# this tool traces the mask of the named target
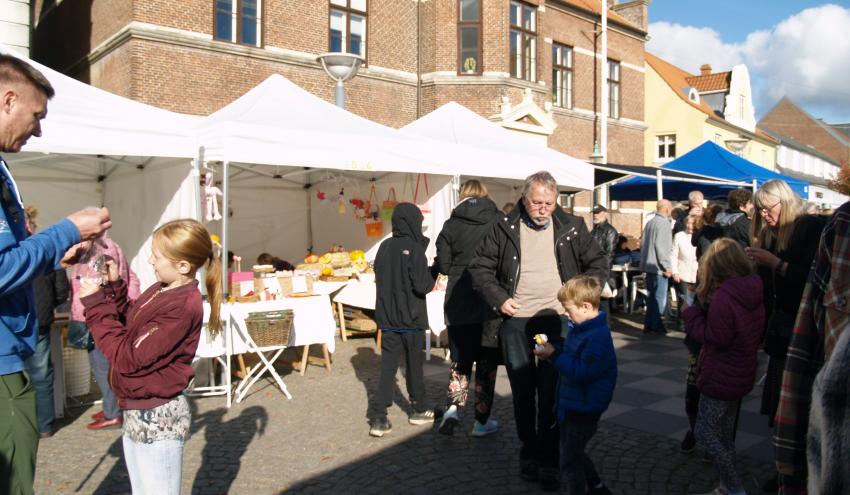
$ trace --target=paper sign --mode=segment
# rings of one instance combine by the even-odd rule
[[[275,300],[282,298],[282,290],[279,282],[276,277],[267,277],[263,279],[264,285],[269,299]]]
[[[239,291],[240,297],[246,296],[254,291],[254,284],[253,279],[245,281],[239,281]]]
[[[305,276],[292,276],[292,293],[305,293],[308,291],[307,280]]]

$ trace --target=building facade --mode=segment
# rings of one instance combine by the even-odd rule
[[[842,166],[850,165],[850,136],[844,132],[846,124],[840,124],[835,127],[809,114],[785,96],[758,122],[759,127],[771,132],[787,137],[812,149]]]
[[[706,141],[712,141],[736,154],[765,168],[773,170],[775,166],[777,141],[756,127],[749,76],[745,65],[740,65],[727,72],[713,73],[709,65],[704,65],[700,75],[691,74],[651,54],[646,53],[646,123],[648,128],[645,135],[644,164],[651,166],[660,166],[693,149]]]
[[[360,54],[366,62],[356,77],[346,83],[346,109],[368,119],[398,128],[452,100],[506,127],[529,134],[553,148],[581,159],[588,159],[600,134],[599,114],[603,97],[609,102],[607,159],[612,163],[640,163],[644,155],[644,55],[649,0],[609,1],[607,55],[602,57],[600,42],[601,0],[187,0],[65,0],[59,3],[33,0],[33,58],[68,75],[120,95],[177,112],[207,116],[276,72],[325,100],[334,100],[334,85],[316,61],[316,55],[333,50]],[[590,193],[584,193],[574,201],[577,212],[589,211]],[[603,62],[609,70],[606,95],[600,82]]]
[[[29,57],[30,51],[30,0],[0,0],[0,42],[14,49],[18,52]]]

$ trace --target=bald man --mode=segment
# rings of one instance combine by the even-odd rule
[[[662,319],[667,303],[668,280],[671,275],[672,237],[672,227],[670,217],[672,206],[670,200],[662,199],[657,204],[656,213],[644,228],[641,242],[640,265],[641,269],[646,275],[646,288],[648,293],[647,308],[643,332],[648,333],[666,334]]]

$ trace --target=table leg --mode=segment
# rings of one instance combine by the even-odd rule
[[[330,357],[327,344],[322,344],[322,348],[325,364],[326,370],[331,373],[331,364]]]
[[[431,357],[431,337],[432,333],[430,329],[426,329],[425,334],[426,332],[426,343],[425,347],[426,357],[426,361],[430,361]]]
[[[345,325],[344,313],[343,308],[343,304],[338,302],[337,305],[338,317],[339,321],[340,333],[342,341],[345,342],[347,341],[347,331]]]
[[[240,368],[238,373],[237,374],[238,377],[244,379],[247,375],[250,370],[246,367],[244,360],[244,358],[242,354],[238,354],[237,357],[238,363]]]
[[[622,292],[623,310],[624,314],[627,310],[629,297],[628,292],[629,287],[628,280],[628,271],[624,269],[621,273],[622,279]]]
[[[305,345],[301,347],[303,347],[301,364],[300,376],[304,376],[306,369],[308,359],[309,351],[309,345]]]

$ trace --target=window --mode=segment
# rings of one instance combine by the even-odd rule
[[[620,79],[620,63],[609,59],[608,64],[608,96],[609,102],[608,113],[608,117],[617,119],[620,118],[620,104],[621,100]]]
[[[676,138],[675,134],[671,134],[667,135],[660,135],[656,137],[657,149],[657,158],[659,162],[673,160],[676,156]]]
[[[330,28],[329,51],[334,52],[343,52],[356,54],[366,59],[367,11],[367,0],[330,0]]]
[[[572,108],[572,86],[573,48],[553,42],[552,55],[552,64],[553,68],[552,75],[552,100],[554,105],[565,108]]]
[[[478,74],[482,73],[481,58],[481,0],[458,0],[458,73],[469,74]]]
[[[537,35],[536,30],[537,13],[536,8],[516,1],[510,1],[510,67],[512,76],[532,82],[536,82],[536,47]]]
[[[261,0],[215,0],[214,39],[228,41],[246,45],[261,46],[261,30],[262,26],[261,7]]]

